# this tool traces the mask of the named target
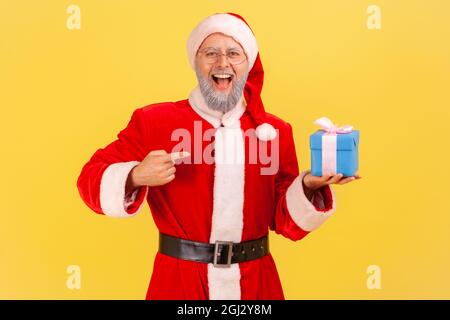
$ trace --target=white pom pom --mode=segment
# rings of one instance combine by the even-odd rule
[[[274,139],[277,135],[277,133],[274,127],[270,124],[266,123],[262,123],[261,125],[257,126],[256,131],[257,138],[263,141],[269,141]]]

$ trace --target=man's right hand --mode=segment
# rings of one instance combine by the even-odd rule
[[[172,181],[175,177],[176,170],[174,161],[191,155],[189,152],[180,152],[168,153],[164,150],[154,150],[147,155],[140,164],[133,168],[130,172],[127,183],[127,189],[134,189],[141,186],[158,186],[166,184]]]

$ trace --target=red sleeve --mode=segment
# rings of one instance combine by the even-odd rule
[[[273,221],[270,227],[270,229],[281,235],[294,241],[300,240],[323,223],[332,214],[335,209],[334,194],[330,187],[326,186],[316,191],[310,202],[307,198],[304,193],[302,181],[303,177],[307,172],[305,171],[299,174],[298,164],[291,125],[287,124],[287,129],[283,131],[280,130],[280,167],[276,178],[275,189],[276,208]]]
[[[125,185],[128,175],[132,168],[138,164],[147,155],[147,149],[144,142],[148,140],[147,124],[144,122],[142,109],[138,109],[133,112],[131,119],[125,129],[121,130],[118,135],[116,140],[105,147],[97,150],[90,159],[83,167],[77,181],[77,186],[81,197],[88,207],[97,213],[104,214],[115,217],[125,217],[137,213],[142,205],[148,191],[148,187],[142,187],[134,194],[133,201],[126,199],[125,190]]]

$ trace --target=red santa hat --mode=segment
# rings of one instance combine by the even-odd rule
[[[247,23],[240,15],[232,13],[218,13],[208,17],[198,24],[191,33],[187,42],[187,48],[188,56],[191,66],[195,71],[195,58],[198,50],[205,38],[214,33],[222,33],[231,37],[241,44],[247,56],[249,64],[249,74],[244,89],[244,97],[247,103],[247,108],[257,125],[256,130],[256,135],[260,140],[267,141],[274,139],[277,133],[273,126],[266,122],[266,115],[263,103],[261,99],[261,94],[264,78],[264,72],[258,50],[256,39],[251,29]]]

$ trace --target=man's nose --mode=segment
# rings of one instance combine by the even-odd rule
[[[217,65],[223,67],[230,66],[229,60],[228,59],[226,55],[224,54],[220,55],[219,55],[217,63]]]

